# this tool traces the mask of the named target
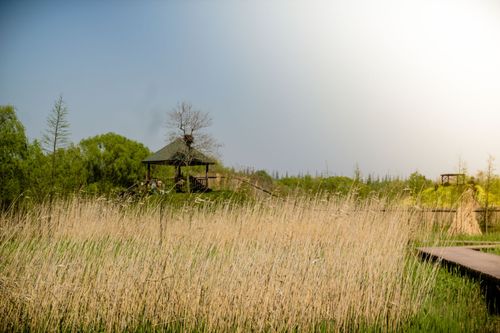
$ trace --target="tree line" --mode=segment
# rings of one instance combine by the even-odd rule
[[[53,108],[47,119],[47,128],[41,140],[36,139],[32,141],[28,140],[24,126],[18,118],[15,109],[12,105],[0,106],[0,204],[4,209],[19,200],[27,200],[40,201],[45,200],[55,195],[66,195],[77,192],[84,194],[100,194],[123,190],[131,186],[140,179],[144,178],[146,170],[141,161],[151,153],[149,149],[140,143],[114,133],[108,133],[87,138],[76,144],[69,142],[69,124],[66,119],[67,108],[61,96],[55,103]]]
[[[47,127],[41,140],[28,140],[23,124],[17,117],[15,108],[11,105],[0,106],[0,208],[4,208],[19,200],[41,201],[75,193],[93,195],[119,193],[125,191],[146,177],[146,166],[140,162],[152,152],[143,144],[114,133],[108,133],[86,138],[75,144],[69,141],[70,125],[67,120],[68,109],[61,95],[55,102],[53,107],[47,118]],[[417,172],[412,173],[408,178],[363,176],[357,166],[352,177],[339,176],[329,177],[304,175],[279,177],[272,177],[265,170],[242,172],[245,177],[268,188],[273,188],[285,195],[298,191],[311,194],[326,193],[345,195],[354,193],[361,198],[376,196],[388,199],[406,197],[410,197],[431,206],[440,204],[453,205],[466,187],[444,187]],[[212,123],[208,115],[194,109],[191,104],[183,102],[169,113],[170,139],[189,137],[193,140],[196,148],[209,153],[219,146],[212,137],[202,131]],[[467,186],[475,189],[480,203],[485,206],[500,206],[500,178],[494,174],[493,159],[489,158],[487,171],[477,173],[475,177],[467,176]],[[163,166],[154,166],[159,178],[173,177],[173,171]],[[216,165],[217,172],[238,174],[239,172]]]
[[[293,191],[305,192],[314,195],[328,193],[340,195],[354,195],[361,199],[373,197],[389,200],[397,200],[404,199],[408,204],[432,207],[453,207],[458,203],[463,193],[469,189],[473,191],[477,203],[483,207],[493,206],[500,207],[500,176],[493,174],[492,161],[490,157],[486,171],[480,171],[474,176],[466,175],[463,182],[459,185],[442,184],[439,180],[435,181],[428,178],[416,171],[406,178],[387,176],[381,177],[369,175],[363,178],[357,167],[353,177],[339,176],[329,176],[331,177],[304,175],[285,177],[274,180],[281,188],[284,193],[289,193]],[[265,180],[269,183],[272,176],[258,177]],[[263,170],[253,173],[254,175],[263,173]]]

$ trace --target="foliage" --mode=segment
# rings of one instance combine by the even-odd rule
[[[500,240],[500,230],[496,232],[491,232],[486,234],[478,235],[455,235],[452,237],[447,236],[444,240],[442,240],[438,243],[436,243],[440,246],[443,246],[451,244],[453,244],[453,241],[463,241],[466,245],[468,241],[479,242],[479,241],[487,243],[488,242],[496,242]]]
[[[27,139],[25,133],[24,127],[17,117],[13,106],[0,106],[0,205],[4,206],[8,205],[19,196],[22,192],[24,177],[24,163],[28,154]]]
[[[468,185],[450,186],[435,185],[437,186],[427,188],[419,194],[418,198],[421,205],[429,207],[438,207],[451,208],[455,207],[463,193],[468,188],[472,188],[479,206],[484,206],[486,199],[486,190],[480,185],[466,184]],[[489,204],[495,206],[500,206],[500,191],[497,190],[496,180],[494,180],[490,189],[489,196]]]
[[[139,180],[145,178],[146,172],[146,167],[140,162],[150,154],[150,150],[140,143],[134,141],[114,133],[106,133],[108,134],[98,135],[81,141],[80,145],[83,161],[88,174],[87,183],[91,191],[95,191],[103,193],[108,192],[115,188],[125,189],[133,185]]]
[[[264,187],[272,187],[273,185],[273,178],[264,170],[258,170],[250,176],[250,181]]]
[[[408,186],[412,194],[412,195],[416,196],[420,194],[423,190],[432,186],[432,181],[428,180],[425,176],[417,172],[413,172],[409,177],[407,181]]]
[[[445,267],[438,269],[435,285],[429,298],[422,308],[418,315],[405,327],[403,331],[412,332],[496,332],[500,324],[500,317],[489,314],[479,282],[460,275],[456,269],[450,270]]]
[[[455,206],[463,192],[465,191],[466,187],[464,186],[446,186],[436,185],[438,186],[428,188],[424,190],[420,193],[419,199],[421,204],[425,206],[436,207],[445,207],[450,208]]]
[[[44,200],[49,193],[50,185],[50,160],[49,156],[44,155],[41,144],[36,139],[33,143],[28,145],[28,153],[24,164],[24,168],[27,181],[23,188],[25,193],[25,197],[37,202]]]
[[[81,189],[85,186],[88,180],[88,171],[86,167],[86,162],[82,153],[82,150],[79,146],[71,145],[67,148],[57,150],[56,154],[59,161],[56,171],[56,177],[55,181],[56,191],[63,194],[68,193],[72,193]]]
[[[50,195],[54,195],[65,196],[81,189],[85,186],[87,179],[87,172],[79,146],[70,145],[65,149],[60,148],[55,153],[57,161],[54,171],[54,179],[51,175],[53,155],[44,155],[39,143],[36,141],[29,145],[29,153],[25,164],[25,168],[28,182],[24,188],[25,194],[27,196],[35,201],[42,201]]]
[[[55,195],[63,197],[81,190],[95,194],[108,193],[115,189],[127,188],[145,177],[145,168],[141,161],[151,152],[141,144],[116,134],[110,133],[83,140],[79,145],[68,144],[67,129],[68,125],[65,119],[67,113],[67,109],[61,97],[56,101],[53,111],[49,116],[47,133],[44,137],[46,154],[39,141],[28,142],[23,126],[16,116],[14,108],[10,106],[0,107],[0,170],[1,174],[0,199],[0,206],[5,207],[18,198],[39,202]]]
[[[281,188],[281,192],[288,193],[293,191],[297,191],[315,195],[322,193],[326,193],[343,196],[354,194],[357,198],[364,199],[371,197],[377,197],[391,200],[400,198],[406,187],[406,182],[397,178],[392,178],[388,177],[382,178],[374,178],[370,176],[365,181],[361,179],[358,180],[343,176],[323,177],[314,177],[308,175],[301,177],[288,177],[279,179],[277,183]]]
[[[278,181],[278,184],[283,186],[286,192],[299,189],[302,191],[311,193],[328,192],[338,194],[346,195],[352,188],[355,182],[350,178],[341,176],[337,177],[319,178],[318,177],[314,178],[308,175],[302,177],[293,177],[283,178]]]
[[[25,197],[37,201],[43,200],[53,191],[63,197],[79,191],[97,195],[121,192],[145,178],[146,168],[140,161],[149,155],[149,150],[142,144],[113,133],[95,136],[81,141],[78,145],[68,144],[67,131],[68,124],[66,120],[67,108],[60,96],[55,104],[48,121],[49,128],[45,136],[45,155],[39,140],[29,143],[24,132],[24,127],[18,119],[12,106],[0,107],[1,117],[1,159],[0,170],[2,175],[0,193],[1,206],[6,206],[15,199]],[[418,205],[424,207],[438,207],[453,208],[466,188],[473,186],[479,204],[484,206],[486,202],[486,188],[489,183],[488,202],[490,206],[500,206],[500,177],[483,172],[478,173],[475,178],[469,177],[466,185],[443,186],[436,184],[418,172],[412,173],[408,178],[368,176],[364,178],[358,166],[352,178],[343,176],[319,177],[305,175],[273,179],[265,170],[249,171],[243,174],[217,164],[210,167],[212,171],[223,175],[228,181],[223,183],[221,189],[229,189],[248,194],[254,192],[248,184],[230,182],[231,178],[243,178],[272,192],[284,196],[296,193],[314,196],[323,194],[339,196],[350,195],[362,200],[375,197],[390,201],[400,200],[410,205]],[[176,135],[201,133],[211,123],[208,114],[195,110],[187,103],[183,103],[171,112],[171,122],[178,125]],[[152,176],[163,181],[166,190],[172,187],[175,169],[168,166],[152,165]],[[193,174],[204,174],[204,167],[190,167],[189,172]],[[46,146],[47,138],[52,138],[52,145]]]
[[[491,183],[490,187],[490,191],[488,195],[488,200],[490,207],[491,205],[495,206],[500,207],[500,180],[499,178],[495,178]],[[475,186],[476,190],[476,197],[478,201],[481,205],[485,205],[486,203],[486,195],[487,193],[485,189],[481,185],[477,185]]]

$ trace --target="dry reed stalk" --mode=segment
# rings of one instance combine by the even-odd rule
[[[461,234],[470,235],[481,235],[482,233],[480,229],[479,223],[476,217],[475,209],[479,206],[478,205],[471,190],[466,190],[463,194],[461,198],[460,203],[458,207],[452,223],[448,231],[449,235],[457,235]]]
[[[407,245],[417,223],[413,215],[406,210],[380,211],[383,203],[371,202],[356,204],[351,199],[335,200],[289,198],[285,201],[271,200],[240,206],[230,204],[198,209],[186,206],[182,211],[165,210],[163,214],[164,238],[159,246],[159,209],[136,209],[103,201],[72,200],[59,202],[53,206],[52,225],[47,225],[48,207],[43,205],[27,214],[1,219],[0,272],[0,331],[101,329],[108,331],[137,329],[143,326],[161,329],[168,327],[179,330],[255,331],[312,330],[321,327],[336,331],[356,329],[366,325],[392,331],[417,312],[431,286],[434,272],[419,264]]]

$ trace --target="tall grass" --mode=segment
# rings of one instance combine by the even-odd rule
[[[164,207],[141,208],[99,200],[74,199],[56,202],[49,217],[49,206],[42,205],[26,213],[4,213],[0,221],[0,331],[45,330],[194,330],[215,331],[354,330],[365,328],[396,330],[415,315],[425,301],[436,271],[420,265],[408,244],[417,230],[418,220],[407,210],[390,209],[382,202],[355,203],[352,199],[324,200],[320,197],[312,199],[269,200],[240,205],[231,204],[190,206],[174,210]]]

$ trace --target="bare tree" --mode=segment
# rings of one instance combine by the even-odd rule
[[[190,165],[195,157],[196,150],[210,156],[217,156],[217,150],[220,146],[211,134],[207,133],[206,129],[212,125],[212,120],[209,113],[198,110],[193,107],[191,103],[185,101],[180,103],[167,114],[168,140],[183,139],[188,149],[184,152],[183,163],[186,166]],[[189,187],[189,174],[188,176],[188,189]]]
[[[168,113],[167,127],[169,128],[169,139],[172,140],[179,138],[184,140],[189,148],[193,148],[208,155],[217,155],[217,150],[220,146],[211,134],[207,133],[206,129],[212,125],[212,120],[209,113],[194,109],[191,103],[187,102],[181,102]]]
[[[192,135],[207,127],[211,126],[212,120],[207,112],[205,113],[198,110],[195,110],[191,104],[187,102],[181,102],[173,109],[168,113],[169,118],[168,123],[169,127],[174,128],[179,131],[173,135],[179,134],[186,135]]]
[[[489,194],[491,185],[491,181],[494,169],[494,157],[490,154],[487,161],[486,179],[485,190],[486,194],[484,212],[485,231],[486,233],[488,232],[489,208]]]
[[[57,161],[57,149],[65,147],[69,141],[69,123],[67,120],[68,110],[61,94],[55,102],[52,110],[47,119],[47,128],[43,136],[42,141],[45,151],[49,153],[52,159],[51,164],[51,186],[54,187],[54,183]]]
[[[216,150],[219,146],[213,137],[213,136],[204,131],[213,124],[209,113],[194,109],[191,103],[187,102],[181,102],[173,109],[168,114],[167,126],[169,129],[169,139],[171,140],[179,138],[185,140],[187,145],[198,150],[208,154],[215,154]]]

